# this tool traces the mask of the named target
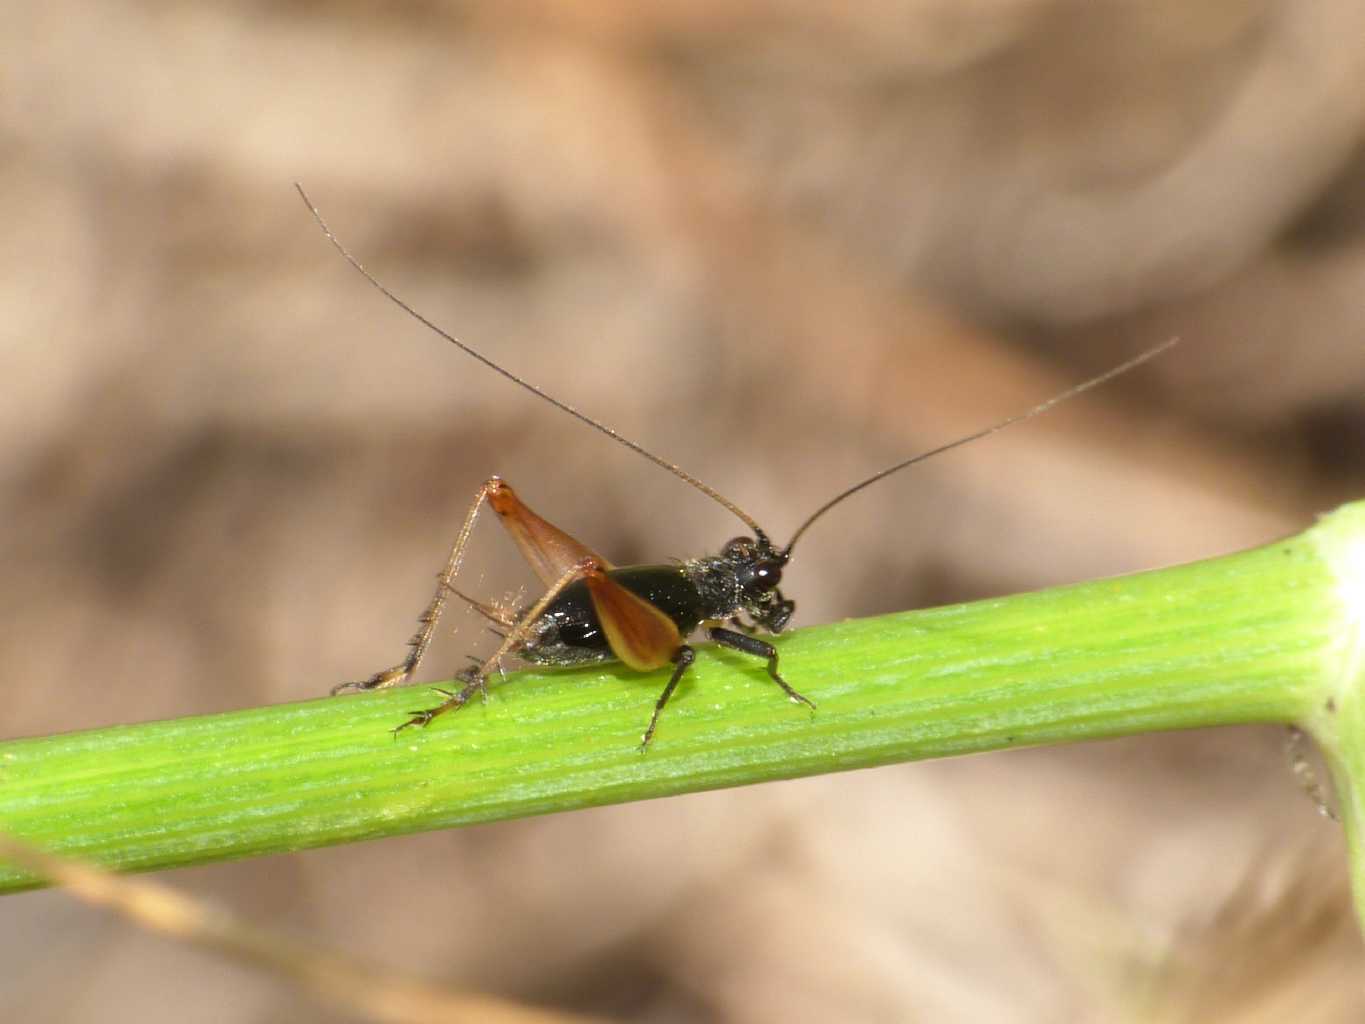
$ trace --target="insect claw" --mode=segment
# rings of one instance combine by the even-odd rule
[[[407,728],[414,726],[425,728],[434,716],[431,711],[425,710],[407,712],[413,717],[391,730],[396,741],[398,733]]]
[[[419,724],[425,724],[420,721],[420,713],[416,712],[408,712],[415,716],[391,730],[395,742],[399,733],[408,727]]]
[[[364,681],[351,681],[342,683],[332,688],[331,694],[335,695],[352,689],[366,691],[385,688],[405,682],[411,671],[409,664],[406,662],[376,673]]]
[[[396,739],[396,734],[406,728],[414,726],[422,728],[426,728],[435,716],[436,709],[424,709],[406,712],[413,717],[393,730]]]

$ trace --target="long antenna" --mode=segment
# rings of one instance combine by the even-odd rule
[[[658,456],[606,425],[547,393],[536,385],[514,374],[463,342],[416,310],[377,279],[337,238],[300,183],[294,182],[295,188],[325,235],[347,262],[384,296],[419,322],[473,358],[503,377],[666,470],[712,499],[737,517],[751,529],[757,539],[766,539],[766,534],[751,517],[734,503],[678,466]]]
[[[1012,425],[1039,415],[1061,403],[1127,372],[1155,357],[1175,345],[1181,339],[1174,337],[1095,377],[1074,386],[1024,412],[1012,416],[976,432],[907,459],[882,470],[844,490],[822,505],[804,521],[783,550],[784,557],[789,557],[797,541],[812,524],[841,502],[886,477],[917,463],[996,433]]]

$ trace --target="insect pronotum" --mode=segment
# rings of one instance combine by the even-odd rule
[[[564,666],[618,660],[641,672],[673,667],[643,734],[640,749],[645,751],[654,735],[662,712],[696,656],[686,638],[700,629],[716,644],[764,659],[768,676],[794,703],[816,707],[780,675],[778,651],[756,632],[779,634],[789,624],[796,604],[779,591],[782,573],[798,541],[814,523],[847,498],[905,468],[1034,417],[1149,360],[1177,343],[1173,338],[1027,410],[948,443],[897,462],[839,492],[809,515],[784,546],[777,546],[755,520],[732,501],[681,468],[497,364],[421,314],[372,275],[337,238],[300,184],[295,187],[333,247],[378,291],[421,324],[501,376],[678,477],[732,513],[750,532],[727,542],[718,554],[671,563],[618,567],[533,512],[501,478],[491,477],[480,487],[466,515],[403,661],[364,680],[340,684],[332,691],[380,689],[410,682],[428,649],[450,595],[458,595],[507,631],[495,653],[459,675],[460,689],[436,691],[445,698],[439,705],[416,711],[393,731],[429,724],[436,716],[462,707],[477,694],[486,694],[487,680],[508,656],[539,664]],[[485,605],[459,594],[454,587],[477,516],[486,503],[491,507],[547,590],[528,607],[512,611]]]

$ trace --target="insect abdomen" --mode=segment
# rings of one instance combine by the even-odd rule
[[[545,664],[580,664],[614,658],[585,583],[578,580],[565,588],[541,616],[520,654],[529,661]],[[664,613],[674,622],[681,636],[689,635],[706,616],[702,595],[680,564],[623,567],[609,570],[607,576]]]

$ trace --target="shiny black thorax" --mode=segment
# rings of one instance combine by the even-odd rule
[[[706,621],[735,621],[743,613],[755,626],[773,633],[781,632],[791,617],[794,603],[783,599],[777,587],[785,557],[763,539],[739,538],[728,543],[721,554],[667,564],[631,566],[609,569],[608,577],[664,613],[673,621],[684,639]],[[580,580],[567,585],[534,624],[517,654],[529,661],[542,664],[571,665],[615,659],[600,622],[586,583]]]

